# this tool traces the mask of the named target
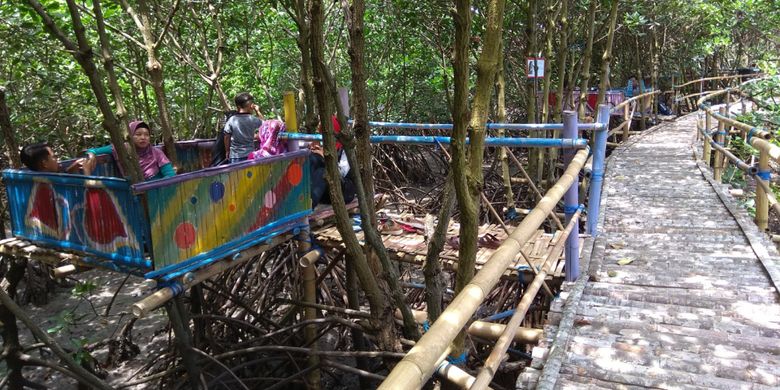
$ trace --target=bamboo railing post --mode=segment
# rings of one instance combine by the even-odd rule
[[[758,185],[756,188],[756,197],[755,201],[756,207],[756,211],[755,222],[762,231],[768,229],[768,195],[764,188],[766,186]],[[770,157],[768,151],[762,149],[760,152],[759,163],[759,170],[756,176],[756,180],[759,180],[765,183],[767,188],[771,177],[769,162]]]
[[[706,137],[704,137],[703,154],[703,158],[705,163],[710,167],[711,157],[711,147]],[[712,118],[709,112],[705,112],[705,125],[704,130],[705,134],[709,135],[711,131],[711,126]]]
[[[725,105],[726,113],[729,114],[730,114],[731,100],[731,91],[729,90],[726,94],[725,101]]]
[[[723,163],[723,155],[716,149],[714,153],[713,164],[713,175],[715,180],[722,183]],[[725,131],[725,122],[719,119],[718,124],[718,130],[716,134],[715,140],[718,145],[724,146],[726,132]],[[718,113],[722,116],[726,115],[726,107],[721,107]]]
[[[649,97],[642,97],[641,99],[640,97],[638,104],[639,104],[640,114],[640,130],[642,131],[646,130],[646,125],[647,127],[646,121],[645,110],[646,106],[646,102],[645,100]]]
[[[197,366],[195,355],[192,350],[192,336],[189,326],[189,320],[184,309],[184,305],[179,294],[166,304],[166,308],[174,335],[175,344],[182,359],[188,375],[188,381],[192,390],[200,390],[200,371]]]
[[[629,104],[625,104],[624,107],[624,124],[622,137],[622,141],[625,142],[628,140],[630,132],[631,116],[629,109]]]
[[[567,238],[565,248],[565,259],[566,281],[573,281],[577,279],[579,275],[579,230],[577,226]],[[564,194],[564,211],[566,224],[569,223],[579,207],[578,183],[575,180]],[[563,138],[575,139],[578,138],[577,119],[577,111],[565,111],[563,114],[563,120],[564,126],[562,134]],[[599,149],[602,146],[606,147],[606,136],[608,129],[597,130],[597,135],[593,137],[596,143],[595,149]],[[568,166],[571,162],[575,154],[575,150],[564,150],[563,154],[564,160],[564,164]],[[596,172],[593,172],[591,178],[591,188],[598,185],[593,177]],[[604,134],[602,145],[598,145]],[[600,109],[599,115],[600,117],[604,109]],[[598,207],[596,208],[594,216],[597,215]],[[590,223],[591,218],[589,213],[588,223]],[[603,104],[600,108],[606,107]],[[603,121],[603,117],[598,119]]]
[[[304,227],[298,235],[298,253],[301,258],[299,265],[301,269],[303,284],[303,302],[307,303],[316,304],[316,257],[311,254],[310,231],[309,227]],[[319,350],[317,339],[317,335],[318,331],[315,322],[304,326],[304,338],[306,343],[313,352]],[[307,375],[307,388],[315,390],[320,389],[320,369],[314,368]],[[304,320],[310,321],[316,319],[317,315],[317,309],[311,305],[304,308]],[[308,367],[317,367],[321,364],[318,354],[313,353],[308,355]]]
[[[593,160],[591,172],[588,202],[587,233],[593,236],[599,235],[597,227],[601,196],[606,152],[609,117],[609,107],[606,105],[600,105],[597,121],[605,126],[593,132],[593,136],[595,140],[595,145],[593,151]],[[569,275],[567,270],[567,281]]]

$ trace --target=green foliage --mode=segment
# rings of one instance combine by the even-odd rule
[[[89,280],[85,281],[78,281],[74,288],[72,289],[71,294],[76,297],[82,298],[86,298],[93,294],[97,289],[97,285],[93,282]]]
[[[301,56],[297,43],[297,28],[291,14],[290,1],[256,2],[244,1],[211,1],[181,2],[157,53],[163,66],[167,98],[177,139],[213,136],[218,113],[225,109],[213,87],[204,80],[209,76],[207,59],[215,64],[220,51],[223,58],[219,80],[229,107],[233,96],[240,91],[251,91],[267,116],[274,116],[273,107],[279,114],[283,92],[300,89]],[[655,32],[662,52],[661,77],[687,70],[709,70],[715,66],[729,68],[747,65],[746,61],[755,61],[765,70],[774,71],[773,50],[766,49],[778,46],[780,19],[773,1],[747,0],[665,0],[655,1],[620,2],[621,16],[615,42],[612,84],[615,88],[640,69],[645,76],[652,71],[649,50]],[[91,88],[72,56],[44,30],[39,16],[24,2],[1,2],[0,11],[0,71],[6,87],[13,121],[20,144],[45,139],[55,145],[61,155],[77,155],[87,147],[100,146],[108,142]],[[438,1],[383,0],[367,2],[365,21],[367,83],[369,116],[372,120],[449,122],[448,92],[452,90],[452,22],[450,3]],[[102,6],[119,82],[130,118],[142,118],[159,129],[154,93],[147,80],[145,51],[134,43],[143,39],[131,17],[115,1],[102,1]],[[525,36],[529,15],[525,2],[507,2],[504,37],[505,66],[509,121],[523,119],[526,93],[525,52],[529,37]],[[347,34],[341,2],[328,4],[326,14],[326,54],[338,85],[351,85]],[[576,73],[585,46],[586,20],[590,0],[576,0],[569,8],[569,60],[566,70]],[[554,29],[554,50],[560,50],[560,20],[547,27],[547,13],[555,11],[558,4],[540,1],[535,21],[541,25],[536,40],[542,45],[545,29]],[[603,27],[611,1],[599,1],[596,22],[596,40],[591,70],[598,71],[605,43]],[[43,5],[70,39],[74,39],[70,17],[65,1],[44,0]],[[153,34],[159,37],[170,16],[170,2],[148,0]],[[473,2],[472,65],[481,46],[480,37],[484,29],[484,2]],[[76,2],[86,7],[80,13],[97,63],[101,63],[95,22],[91,14],[92,2]],[[564,80],[557,80],[560,65],[549,59],[553,88]],[[216,44],[221,33],[223,40],[220,46]]]
[[[70,310],[59,312],[54,318],[54,325],[46,330],[48,334],[56,334],[61,332],[65,330],[74,324],[75,324],[75,320],[74,311]]]

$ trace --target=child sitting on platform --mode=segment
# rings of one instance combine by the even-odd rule
[[[20,156],[21,162],[31,170],[40,172],[57,173],[62,172],[59,165],[59,162],[53,150],[46,141],[44,141],[24,146],[20,152]],[[83,168],[85,160],[84,158],[76,160],[69,166],[65,170],[66,173],[74,173]]]
[[[286,152],[287,150],[285,143],[279,140],[279,134],[285,131],[285,124],[279,120],[265,120],[260,128],[259,137],[260,148],[252,152],[248,155],[248,159],[257,159],[281,154]]]
[[[145,181],[175,176],[175,172],[172,164],[163,151],[151,144],[151,131],[149,126],[144,122],[137,120],[129,123],[129,132],[133,142],[139,160],[139,164]],[[96,157],[100,155],[105,155],[112,154],[120,171],[124,176],[124,170],[113,145],[107,145],[105,146],[87,150],[88,159],[84,169],[86,175],[90,174],[96,163]]]

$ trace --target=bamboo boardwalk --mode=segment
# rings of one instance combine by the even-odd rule
[[[518,378],[518,388],[572,388],[755,389],[780,389],[780,296],[776,290],[778,255],[774,246],[721,184],[714,182],[708,168],[695,158],[701,156],[700,141],[695,141],[695,115],[689,115],[660,125],[632,139],[614,152],[607,165],[599,236],[594,240],[587,240],[584,252],[583,276],[578,283],[569,284],[552,307],[544,339],[534,351],[533,365]]]

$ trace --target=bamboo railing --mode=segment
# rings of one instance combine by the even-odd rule
[[[645,119],[645,108],[648,106],[653,107],[655,103],[655,96],[661,93],[660,91],[649,91],[633,97],[624,101],[609,110],[612,112],[618,112],[623,109],[623,122],[615,128],[610,130],[608,136],[616,135],[618,132],[622,132],[622,141],[625,142],[629,137],[630,133],[630,129],[634,114],[638,105],[640,114],[640,118],[642,129],[644,129],[646,125]]]
[[[780,164],[780,147],[770,142],[771,133],[763,129],[733,119],[730,115],[731,94],[742,95],[741,86],[735,88],[728,88],[712,92],[703,96],[697,101],[697,105],[703,112],[703,121],[700,117],[697,125],[700,137],[704,141],[703,150],[703,159],[706,164],[713,167],[713,175],[716,181],[721,181],[726,161],[731,161],[736,167],[755,179],[757,185],[755,196],[756,212],[755,221],[760,229],[766,230],[768,226],[768,212],[770,206],[780,215],[780,207],[769,185],[771,174],[769,162],[771,158]],[[759,151],[759,157],[758,166],[752,166],[733,155],[726,146],[731,129],[742,136],[746,144]],[[726,103],[720,106],[717,112],[707,101],[726,94]],[[713,138],[712,123],[714,119],[717,123],[717,129]],[[746,111],[743,103],[742,114]]]
[[[442,367],[450,367],[445,360],[450,351],[450,344],[466,326],[509,265],[518,258],[522,246],[554,210],[557,203],[563,198],[566,227],[540,271],[520,299],[509,323],[503,328],[491,353],[476,378],[468,377],[468,381],[458,384],[473,389],[484,389],[488,387],[509,346],[516,338],[516,334],[530,304],[541,289],[550,261],[565,250],[567,280],[576,280],[578,276],[579,228],[579,217],[583,209],[579,202],[579,175],[588,159],[589,150],[568,148],[564,152],[564,158],[568,163],[566,170],[560,178],[493,254],[474,277],[453,300],[430,328],[391,372],[379,388],[384,389],[420,389],[435,372],[443,376]],[[609,116],[609,107],[603,104],[599,109],[598,121],[601,125],[594,128],[595,144],[590,179],[590,194],[588,228],[592,235],[597,234],[596,225],[604,165]],[[577,139],[578,127],[576,113],[564,112],[563,139]]]

